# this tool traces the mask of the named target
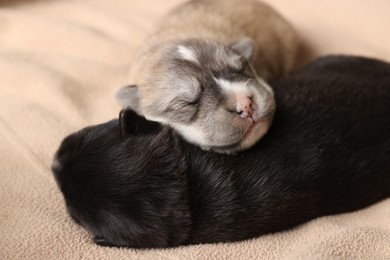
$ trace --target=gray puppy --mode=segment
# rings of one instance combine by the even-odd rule
[[[273,92],[266,81],[282,76],[294,67],[300,43],[294,30],[275,10],[257,0],[199,0],[185,3],[170,12],[161,22],[155,33],[148,38],[136,56],[130,70],[129,85],[118,91],[117,97],[122,107],[130,107],[149,119],[172,126],[187,140],[205,149],[225,153],[230,153],[249,148],[267,132],[272,121],[275,105]]]

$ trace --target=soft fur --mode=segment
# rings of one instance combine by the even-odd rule
[[[117,95],[120,104],[124,107],[130,107],[150,120],[170,125],[188,141],[197,145],[204,149],[225,153],[231,153],[249,148],[265,134],[271,124],[275,107],[273,93],[266,81],[280,77],[293,69],[298,57],[299,43],[298,38],[291,25],[272,8],[256,0],[197,0],[184,3],[173,10],[162,20],[154,33],[146,40],[133,60],[128,81],[129,86],[122,88]],[[243,109],[245,103],[250,103],[247,109]],[[249,117],[246,110],[252,110]]]
[[[236,241],[287,229],[320,216],[357,210],[390,196],[390,64],[366,58],[332,56],[317,60],[295,75],[274,85],[278,104],[273,125],[267,135],[251,149],[234,156],[230,156],[204,151],[193,145],[187,143],[169,127],[147,120],[130,110],[122,113],[121,124],[116,120],[103,124],[86,128],[65,138],[53,163],[53,172],[65,199],[70,215],[92,234],[96,243],[108,246],[141,247],[168,247],[190,244]]]

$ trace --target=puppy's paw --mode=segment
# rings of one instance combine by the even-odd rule
[[[111,247],[119,247],[119,246],[112,243],[105,238],[101,236],[96,236],[93,238],[93,242],[98,245],[100,246]]]

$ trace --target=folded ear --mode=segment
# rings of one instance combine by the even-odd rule
[[[242,56],[249,61],[251,60],[255,53],[255,44],[254,40],[248,37],[244,37],[234,42],[230,45],[231,50],[232,49],[240,55]]]
[[[119,104],[124,108],[130,108],[140,113],[140,99],[138,90],[136,85],[127,85],[129,86],[125,86],[118,90],[116,94],[116,98]]]
[[[133,135],[148,135],[153,134],[159,131],[161,126],[159,123],[152,121],[147,120],[147,119],[133,110],[128,108],[129,109],[124,109],[120,111],[119,118],[119,125],[122,136]]]

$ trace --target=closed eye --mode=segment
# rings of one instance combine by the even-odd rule
[[[233,114],[237,114],[237,113],[236,109],[228,108],[226,110],[231,113]]]
[[[189,105],[197,105],[199,103],[199,99],[196,99],[196,100],[189,102],[186,103]]]
[[[179,111],[183,109],[188,109],[197,107],[199,100],[191,101],[190,102],[183,100],[174,100],[172,101],[171,101],[169,106],[168,107],[167,111]]]
[[[193,106],[198,105],[198,104],[200,101],[201,97],[201,93],[198,94],[198,95],[193,98],[195,99],[189,100],[181,100],[178,102],[184,103],[189,106]]]
[[[190,122],[197,116],[198,112],[199,100],[192,101],[190,102],[182,100],[177,100],[177,99],[171,101],[169,106],[165,109],[166,114],[171,120],[183,122]]]

